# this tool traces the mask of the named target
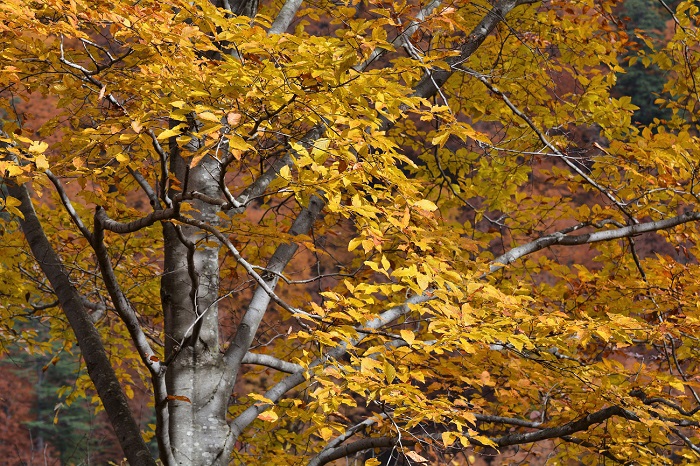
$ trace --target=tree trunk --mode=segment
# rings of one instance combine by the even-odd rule
[[[161,291],[165,324],[166,360],[168,364],[166,380],[168,395],[170,439],[176,463],[182,465],[227,464],[227,459],[221,457],[228,430],[226,419],[228,396],[221,383],[223,359],[219,349],[219,337],[218,333],[219,243],[212,237],[193,227],[163,223],[165,265],[161,285]],[[221,196],[218,186],[220,168],[218,160],[207,157],[191,170],[186,169],[187,162],[181,155],[179,149],[171,149],[170,168],[185,189],[197,191],[212,196]],[[198,220],[215,225],[219,208],[202,202],[194,201],[193,205],[199,210],[187,212]]]

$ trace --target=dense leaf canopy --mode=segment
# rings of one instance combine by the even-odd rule
[[[3,186],[0,250],[0,342],[20,344],[30,352],[81,351],[87,370],[72,388],[77,397],[95,390],[131,464],[154,464],[141,437],[157,437],[162,464],[322,464],[345,457],[368,460],[382,448],[415,464],[425,461],[471,463],[477,456],[499,454],[502,462],[610,464],[698,464],[699,370],[698,171],[700,167],[697,109],[700,52],[697,5],[687,0],[665,9],[669,29],[661,41],[627,29],[616,1],[434,0],[428,4],[395,0],[286,1],[6,0],[0,6],[0,107],[4,112],[0,149]],[[637,107],[613,89],[621,73],[636,62],[665,79],[662,95],[652,96],[668,118],[640,126],[631,119]],[[158,425],[142,433],[126,402],[139,386],[151,391]],[[50,107],[48,119],[24,112],[27,102]]]

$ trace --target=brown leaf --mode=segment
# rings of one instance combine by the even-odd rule
[[[426,464],[430,461],[414,451],[409,451],[404,455],[410,459],[419,463],[424,463]]]
[[[241,113],[231,112],[227,114],[227,121],[229,125],[234,126],[236,125],[240,122],[241,118]]]

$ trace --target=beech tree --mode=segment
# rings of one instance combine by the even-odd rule
[[[699,387],[698,180],[698,6],[683,0],[674,11],[661,2],[673,27],[665,46],[628,34],[614,0],[337,1],[169,0],[5,0],[0,6],[0,105],[4,111],[0,167],[3,174],[0,336],[31,351],[80,351],[84,366],[70,396],[97,394],[130,465],[325,464],[345,457],[377,466],[381,450],[412,463],[471,463],[477,455],[504,453],[502,462],[524,460],[519,450],[564,464],[698,464]],[[622,70],[621,58],[663,71],[669,119],[635,127],[630,97],[612,98],[610,92]],[[139,386],[151,390],[156,424],[141,430],[127,402]],[[54,118],[41,120],[21,111],[26,99],[54,108]],[[156,437],[160,458],[153,458],[144,440]],[[50,342],[38,340],[38,325],[50,328]]]

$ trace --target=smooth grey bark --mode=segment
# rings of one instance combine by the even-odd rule
[[[253,18],[257,13],[259,4],[259,0],[222,0],[223,7],[238,16],[247,16]]]
[[[280,34],[286,31],[293,20],[295,15],[302,3],[302,0],[287,0],[282,7],[276,18],[268,31],[269,34]]]
[[[167,399],[171,448],[177,465],[227,464],[228,458],[221,458],[222,446],[228,433],[225,416],[230,392],[221,392],[219,383],[224,370],[223,359],[219,349],[218,311],[219,269],[218,255],[220,247],[217,240],[193,227],[163,222],[164,254],[164,269],[161,281],[161,298],[164,314]],[[189,169],[188,156],[199,148],[199,143],[194,137],[190,146],[180,149],[173,138],[170,142],[170,172],[176,176],[185,192],[192,190],[211,197],[221,197],[221,190],[218,185],[220,166],[218,161],[208,156],[203,158],[198,165]],[[190,212],[198,220],[214,225],[218,223],[219,206],[194,199],[191,203],[195,210]],[[170,189],[169,195],[172,200],[180,192]]]

